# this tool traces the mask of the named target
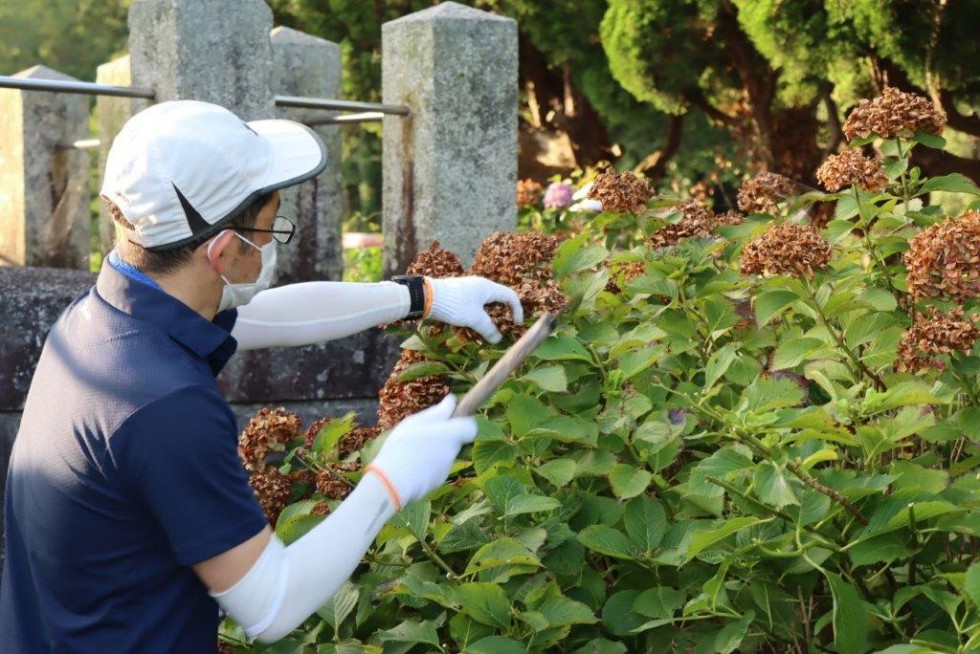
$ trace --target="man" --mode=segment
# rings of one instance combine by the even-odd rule
[[[277,246],[293,239],[293,224],[277,215],[280,189],[315,177],[326,165],[320,138],[302,125],[277,119],[245,123],[223,108],[202,102],[180,101],[158,104],[131,118],[114,142],[107,161],[102,195],[120,226],[118,244],[102,268],[96,286],[68,307],[48,335],[27,399],[8,474],[5,519],[6,559],[0,595],[0,641],[7,652],[214,652],[220,608],[260,641],[273,641],[290,632],[332,596],[352,572],[386,520],[405,503],[421,498],[444,481],[461,446],[475,438],[473,417],[452,417],[454,397],[397,424],[352,494],[324,522],[287,548],[272,532],[250,488],[236,451],[237,429],[232,413],[214,379],[236,348],[307,344],[345,335],[399,318],[424,316],[481,331],[490,341],[500,338],[483,304],[507,301],[520,321],[521,305],[512,290],[477,277],[437,280],[416,278],[376,284],[313,282],[267,290],[274,273]]]

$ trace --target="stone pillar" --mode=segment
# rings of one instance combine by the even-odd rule
[[[80,95],[10,89],[0,90],[0,231],[0,265],[46,266],[60,268],[87,268],[89,255],[89,158],[87,152],[73,148],[72,143],[88,138],[88,98]],[[67,81],[78,81],[41,65],[18,73],[14,77]]]
[[[386,276],[404,271],[417,252],[435,239],[469,264],[482,239],[494,230],[513,231],[516,227],[518,68],[517,22],[448,1],[382,25],[382,102],[410,107],[412,118],[389,116],[384,119],[383,156],[383,223]]]
[[[96,103],[97,126],[100,143],[99,156],[99,186],[96,190],[97,193],[101,188],[106,159],[113,140],[131,116],[150,105],[151,101],[140,98],[129,98],[109,96],[98,96]],[[126,55],[97,67],[96,83],[127,87],[132,85],[130,56]],[[100,202],[99,237],[102,254],[107,254],[113,245],[115,233],[114,222],[109,215],[104,204]]]
[[[133,0],[129,11],[130,47],[133,86],[155,88],[158,100],[193,99],[224,105],[246,120],[273,117],[273,102],[270,87],[272,10],[263,0]]]
[[[298,228],[296,241],[279,250],[277,283],[319,280],[340,280],[343,274],[342,221],[344,210],[340,165],[342,150],[340,126],[313,126],[327,146],[328,167],[315,179],[281,191],[281,214],[294,221]],[[273,64],[273,86],[275,94],[321,98],[339,98],[341,91],[341,53],[339,45],[286,27],[276,27],[271,33]],[[304,122],[336,114],[320,110],[291,108],[277,108],[277,117]]]

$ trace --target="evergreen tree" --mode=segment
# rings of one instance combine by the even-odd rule
[[[36,65],[40,64],[85,81],[94,81],[97,67],[126,50],[127,26],[127,13],[131,0],[47,0],[43,2],[25,2],[21,0],[0,0],[0,75],[11,75]]]
[[[976,135],[980,130],[976,113],[967,114],[965,107],[975,107],[979,82],[974,70],[978,45],[965,32],[980,19],[980,4],[972,0],[854,0],[796,0],[610,0],[600,31],[613,77],[636,98],[680,116],[697,110],[730,132],[750,163],[809,183],[819,162],[840,144],[843,114],[856,98],[869,95],[886,84],[934,96],[950,116],[950,127]],[[931,175],[957,170],[980,178],[978,162],[922,149],[917,162]]]

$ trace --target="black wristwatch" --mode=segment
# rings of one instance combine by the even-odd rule
[[[410,296],[410,310],[405,319],[416,319],[424,317],[425,299],[424,277],[419,275],[399,275],[393,277],[389,280],[403,285],[408,288]]]

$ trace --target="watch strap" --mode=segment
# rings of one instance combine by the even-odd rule
[[[424,317],[426,305],[426,297],[424,277],[419,275],[399,275],[391,277],[391,281],[406,286],[409,292],[410,300],[410,309],[406,319],[418,319]]]

